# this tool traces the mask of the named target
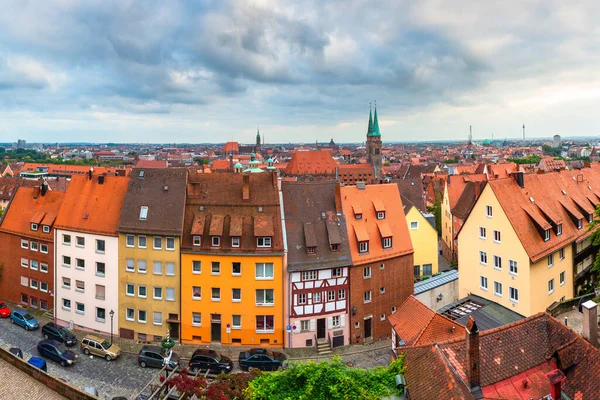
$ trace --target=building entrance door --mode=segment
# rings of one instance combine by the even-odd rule
[[[219,314],[212,314],[211,317],[211,342],[221,342],[221,315]]]
[[[365,339],[373,337],[372,336],[372,318],[370,317],[364,320],[364,335]]]
[[[322,318],[323,319],[317,319],[317,339],[324,339],[326,336],[326,319]]]

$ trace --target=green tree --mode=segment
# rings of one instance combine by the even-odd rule
[[[588,230],[593,232],[590,236],[593,246],[600,246],[600,229],[597,228],[600,224],[600,206],[597,206],[594,212],[594,218],[591,224],[589,225]],[[595,260],[594,265],[591,270],[592,273],[596,275],[597,278],[600,274],[600,249],[596,256]]]
[[[403,373],[404,369],[403,364],[404,359],[402,356],[386,367],[379,367],[370,369],[350,368],[342,362],[340,357],[336,357],[330,362],[326,361],[302,363],[293,363],[286,369],[279,372],[263,374],[250,381],[244,394],[250,399],[313,400],[341,400],[351,399],[378,400],[385,396],[397,394],[394,384],[395,375]]]

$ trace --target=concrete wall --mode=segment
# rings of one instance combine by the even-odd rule
[[[14,356],[4,349],[0,348],[0,358],[7,362],[16,368],[24,372],[41,383],[68,399],[77,400],[97,400],[96,397],[85,393],[63,381],[56,378],[27,363],[26,361]]]
[[[425,292],[415,295],[416,298],[431,309],[435,311],[459,299],[459,292],[458,279],[455,280]],[[438,301],[439,294],[442,294],[442,299]]]

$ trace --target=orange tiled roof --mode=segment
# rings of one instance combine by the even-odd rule
[[[313,175],[318,174],[335,174],[338,165],[329,152],[325,151],[295,151],[284,172],[289,175],[298,175],[309,174]]]
[[[470,181],[475,182],[486,181],[487,179],[486,175],[482,174],[475,174],[471,175],[449,175],[446,182],[448,189],[448,193],[451,211],[455,207],[464,190],[466,186],[466,183]]]
[[[421,345],[430,344],[464,336],[464,326],[453,321],[441,315],[430,309],[418,300],[411,294],[394,313],[388,319],[397,335],[403,340],[406,346]]]
[[[239,151],[239,146],[238,142],[227,142],[224,147],[223,150],[223,152],[228,154],[231,152],[238,153]]]
[[[53,232],[44,234],[41,228],[36,232],[31,231],[30,225],[33,217],[42,215],[41,220],[42,224],[51,224],[51,222],[56,215],[65,196],[65,192],[55,191],[48,191],[43,197],[38,188],[19,187],[6,213],[1,225],[0,230],[5,232],[33,237],[49,241],[53,241]]]
[[[93,176],[91,180],[86,176],[73,176],[69,185],[55,224],[56,228],[116,236],[123,203],[129,182],[129,177],[106,176],[103,183],[99,184],[99,176]]]
[[[600,199],[596,198],[595,191],[600,192],[600,174],[594,170],[587,168],[580,171],[568,171],[554,172],[542,174],[524,174],[524,188],[520,188],[513,178],[495,180],[488,182],[530,258],[534,262],[574,241],[589,235],[587,219],[595,204],[600,204]],[[550,229],[550,240],[545,241],[537,228]],[[583,217],[582,229],[578,229],[572,218]],[[554,228],[558,222],[562,224],[562,234],[557,236]]]
[[[229,160],[214,160],[212,164],[212,169],[216,171],[226,171],[230,169],[230,164]]]
[[[140,159],[135,164],[136,168],[146,168],[144,169],[153,168],[164,168],[168,167],[167,161],[165,160],[148,160]]]
[[[48,174],[57,175],[83,175],[87,174],[92,166],[88,166],[60,164],[50,164],[30,163],[26,163],[20,172],[31,172],[35,171],[37,167],[48,167]],[[125,170],[125,174],[128,175],[130,171],[130,168],[116,168],[93,166],[94,170],[94,174],[104,174],[102,173],[113,174],[119,170]]]
[[[366,185],[364,189],[360,189],[356,186],[345,186],[340,188],[343,212],[346,218],[351,252],[354,265],[400,256],[412,253],[413,249],[406,222],[400,195],[397,184],[381,184],[379,185]],[[392,249],[383,249],[380,230],[375,209],[373,205],[373,199],[381,202],[385,208],[385,219],[392,237]],[[369,239],[369,251],[365,253],[358,253],[358,236],[364,236],[365,231]],[[363,218],[356,220],[354,209],[361,209]]]

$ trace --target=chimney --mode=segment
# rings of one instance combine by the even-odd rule
[[[41,186],[41,195],[44,196],[46,195],[44,194],[46,194],[48,190],[48,186],[47,182],[44,181]]]
[[[245,200],[250,200],[250,177],[249,173],[243,175],[243,188],[242,199]]]
[[[335,201],[336,213],[340,213],[342,212],[341,201],[341,193],[340,184],[339,182],[335,184]]]
[[[550,382],[550,394],[553,400],[557,400],[562,399],[562,392],[561,388],[562,384],[566,377],[560,370],[556,369],[546,374],[546,375]]]
[[[598,314],[597,305],[593,300],[589,300],[582,304],[583,312],[583,337],[595,347],[598,347]]]
[[[365,182],[357,182],[357,184],[356,185],[358,190],[365,190]]]
[[[522,188],[524,188],[524,173],[520,171],[515,173],[515,179],[518,185]]]
[[[92,180],[93,170],[94,170],[92,166],[88,172],[88,179],[91,180]]]
[[[466,331],[467,335],[466,340],[466,349],[467,353],[466,360],[466,373],[469,387],[472,392],[480,390],[480,358],[479,331],[475,321],[472,316],[469,316],[466,326]]]
[[[98,183],[99,185],[103,185],[105,180],[105,176],[103,175],[99,175],[98,178]]]
[[[277,178],[278,178],[276,170],[271,172],[273,187],[277,187]]]

